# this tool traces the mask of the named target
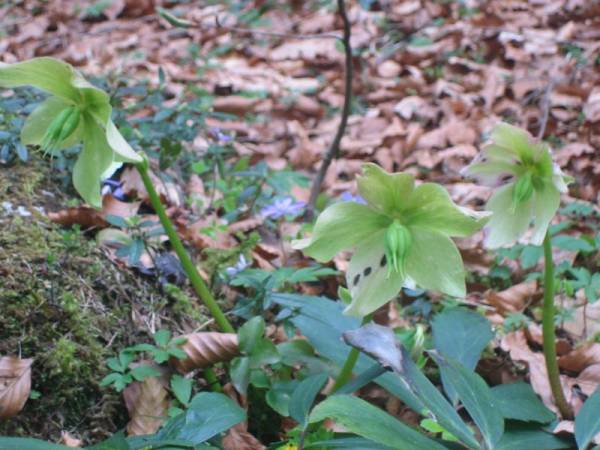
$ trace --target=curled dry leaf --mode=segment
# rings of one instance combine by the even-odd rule
[[[486,300],[497,309],[500,314],[508,314],[523,311],[532,297],[536,293],[537,287],[537,281],[531,281],[515,285],[503,291],[497,292],[491,291],[491,290],[486,293]]]
[[[594,364],[600,364],[600,344],[596,343],[589,343],[581,346],[567,354],[559,358],[559,366],[563,369],[570,371],[579,373],[580,372],[587,367]]]
[[[34,359],[22,359],[15,357],[8,356],[0,358],[0,419],[6,419],[14,416],[20,412],[29,396],[31,388],[31,366]]]
[[[173,358],[169,361],[175,369],[184,374],[196,369],[200,369],[208,367],[220,362],[226,362],[239,355],[237,334],[232,333],[206,332],[200,332],[183,336],[188,340],[181,347],[188,357],[181,360]]]
[[[110,194],[102,196],[102,210],[98,210],[87,206],[81,206],[64,209],[60,211],[48,213],[49,220],[64,226],[71,226],[77,224],[84,228],[90,228],[94,227],[103,228],[109,225],[105,219],[108,215],[112,215],[127,218],[136,215],[142,202],[124,202],[117,199]]]
[[[130,436],[152,434],[156,432],[167,415],[167,411],[169,406],[168,393],[159,379],[155,377],[149,377],[140,383],[139,394],[130,412],[131,419],[127,426],[127,431]]]

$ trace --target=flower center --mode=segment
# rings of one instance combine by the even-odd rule
[[[384,246],[385,254],[388,264],[388,277],[393,270],[400,274],[404,274],[404,267],[406,258],[412,242],[412,237],[408,228],[402,224],[396,219],[390,224],[385,233]]]
[[[69,137],[71,136],[78,126],[81,118],[81,112],[79,108],[75,106],[69,106],[61,111],[52,121],[48,127],[42,141],[41,146],[44,151],[50,151],[56,148]]]

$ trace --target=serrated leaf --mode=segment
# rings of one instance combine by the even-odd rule
[[[172,375],[170,383],[173,394],[182,405],[187,405],[191,397],[192,389],[192,380],[183,377],[179,375]]]
[[[138,381],[144,381],[146,378],[160,376],[160,372],[155,368],[148,365],[143,364],[131,369],[130,373],[133,378]]]
[[[167,346],[171,338],[171,334],[170,331],[162,329],[153,334],[153,338],[158,346],[165,347]]]

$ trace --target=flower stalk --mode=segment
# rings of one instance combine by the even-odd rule
[[[149,196],[150,201],[157,214],[173,248],[180,260],[183,268],[187,275],[196,293],[207,307],[221,330],[224,332],[235,333],[235,329],[227,319],[214,298],[183,245],[172,222],[169,218],[148,174],[148,163],[146,159],[144,161],[135,165],[141,177]]]
[[[561,414],[563,419],[572,419],[573,413],[565,398],[560,381],[560,377],[556,351],[556,341],[554,317],[555,317],[554,292],[554,265],[552,255],[552,249],[549,235],[547,232],[543,241],[544,257],[544,287],[542,327],[543,333],[543,349],[550,387],[556,404]]]

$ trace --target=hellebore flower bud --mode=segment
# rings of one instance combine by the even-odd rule
[[[513,207],[515,207],[522,203],[528,201],[531,197],[534,191],[534,187],[532,179],[532,174],[528,172],[521,176],[515,184],[513,192]]]
[[[412,242],[412,238],[409,229],[395,220],[389,226],[385,234],[384,245],[386,258],[388,262],[388,277],[392,270],[393,270],[399,273],[404,273],[404,263]]]
[[[72,106],[66,108],[55,117],[50,124],[44,136],[41,146],[45,151],[51,150],[55,148],[72,134],[77,128],[79,124],[81,115],[79,108]]]

